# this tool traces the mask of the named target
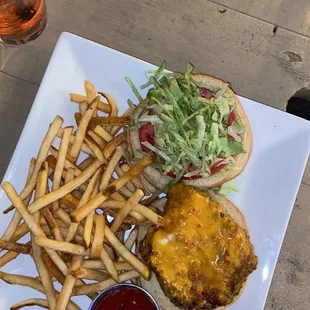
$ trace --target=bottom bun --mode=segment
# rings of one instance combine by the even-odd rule
[[[160,286],[155,273],[152,271],[150,280],[146,280],[141,277],[142,287],[150,293],[154,298],[158,304],[161,310],[182,310],[183,308],[178,307],[173,304],[170,300],[164,293]],[[222,206],[227,214],[231,216],[238,224],[240,226],[247,231],[247,227],[246,224],[245,219],[242,213],[235,204],[225,197],[221,195],[217,195],[215,198]],[[238,295],[236,295],[232,303],[226,306],[223,306],[216,308],[217,310],[226,309],[238,299],[242,293],[245,287],[247,281],[245,281]],[[139,231],[138,242],[139,244],[143,240],[147,232],[147,228],[142,229],[142,226]],[[199,309],[191,309],[194,310],[201,310]]]
[[[169,298],[165,296],[164,292],[162,290],[155,274],[152,271],[150,280],[148,281],[141,277],[141,279],[142,287],[146,290],[151,294],[158,304],[160,309],[163,310],[183,310],[185,309],[176,306],[171,302]],[[246,284],[246,281],[245,281],[238,295],[234,298],[233,302],[226,306],[222,306],[214,309],[219,310],[226,309],[234,303],[241,295],[242,294]],[[199,309],[191,309],[194,310],[201,310]]]

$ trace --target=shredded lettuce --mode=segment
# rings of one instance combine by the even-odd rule
[[[131,79],[129,77],[125,77],[125,78],[127,82],[130,86],[132,88],[133,92],[139,101],[140,103],[143,99],[143,98],[136,87],[135,86]]]
[[[232,191],[239,192],[240,192],[240,190],[236,185],[234,180],[231,180],[231,181],[224,183],[217,191],[217,193],[225,196],[229,195]]]
[[[151,110],[151,115],[143,114],[138,123],[149,122],[155,127],[155,146],[143,141],[142,143],[166,161],[158,160],[156,164],[163,173],[173,172],[177,175],[182,172],[192,174],[193,166],[196,168],[194,173],[200,171],[200,175],[209,175],[214,162],[226,160],[228,164],[232,162],[231,157],[244,152],[240,136],[246,131],[241,119],[237,116],[231,127],[227,125],[228,116],[234,108],[235,101],[228,91],[228,83],[220,89],[212,89],[215,93],[215,97],[210,99],[201,97],[199,87],[192,78],[193,65],[188,64],[184,74],[164,72],[166,64],[164,61],[158,69],[147,72],[146,76],[148,81],[139,88],[143,89],[148,88],[146,109]],[[125,78],[140,102],[142,97],[130,78]],[[228,131],[232,132],[230,136]]]

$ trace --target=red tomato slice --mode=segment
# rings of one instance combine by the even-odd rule
[[[211,170],[211,175],[212,175],[218,172],[228,164],[224,163],[221,163],[224,161],[221,161],[217,162],[211,167],[210,172]]]
[[[189,180],[201,178],[201,176],[199,175],[194,175],[196,176],[188,177],[183,176],[182,179],[185,180]],[[188,169],[188,172],[191,172],[196,170],[197,168],[192,164],[191,163]],[[176,175],[175,174],[173,171],[170,171],[167,175],[173,178],[175,178]]]
[[[215,98],[215,93],[212,91],[207,89],[207,88],[202,87],[200,88],[199,89],[201,97],[208,99]]]
[[[234,112],[232,111],[229,115],[227,121],[227,126],[231,126],[235,120],[236,116]]]
[[[149,148],[142,144],[142,142],[148,142],[153,145],[155,144],[155,133],[153,125],[150,123],[146,123],[139,128],[139,137],[141,148],[143,152],[148,152],[150,151]]]

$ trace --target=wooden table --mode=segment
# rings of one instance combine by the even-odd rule
[[[293,2],[289,0],[218,0],[214,1],[200,0],[193,1],[185,0],[67,0],[59,1],[47,0],[49,19],[47,28],[40,38],[16,51],[0,74],[0,157],[0,177],[4,174],[5,170],[16,144],[57,39],[62,31],[72,32],[155,64],[159,64],[164,59],[168,60],[169,70],[183,70],[189,59],[199,71],[209,73],[231,82],[237,93],[285,111],[287,100],[300,89],[308,86],[310,82],[310,22],[309,13],[310,3],[306,0],[297,0]],[[308,165],[298,196],[281,253],[265,309],[286,310],[293,309],[308,310],[310,302],[309,288],[310,284],[310,209],[310,165]]]

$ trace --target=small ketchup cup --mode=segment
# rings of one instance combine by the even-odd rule
[[[123,283],[114,285],[101,292],[98,296],[92,303],[89,308],[89,310],[147,310],[160,310],[160,309],[154,298],[145,290],[139,286],[127,283]]]

